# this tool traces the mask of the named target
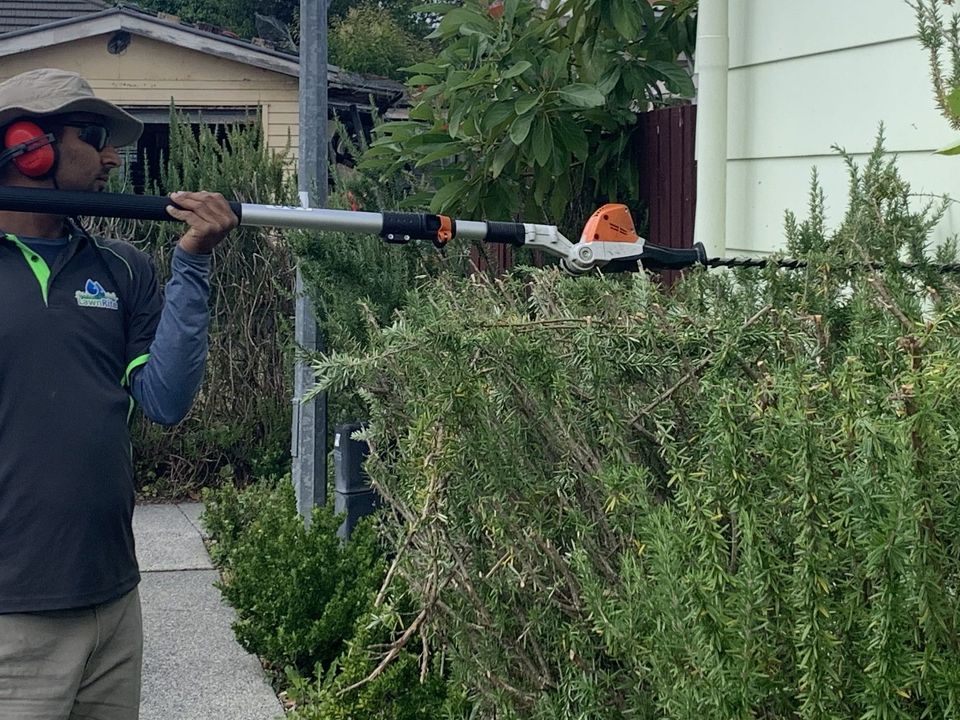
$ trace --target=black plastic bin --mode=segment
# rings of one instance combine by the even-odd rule
[[[363,422],[350,422],[335,427],[333,456],[335,476],[334,509],[336,513],[345,513],[346,517],[338,530],[338,535],[345,540],[349,538],[358,520],[363,517],[372,513],[380,504],[380,497],[370,486],[368,477],[363,469],[363,464],[369,452],[368,445],[364,442],[352,439],[352,434],[364,427]]]

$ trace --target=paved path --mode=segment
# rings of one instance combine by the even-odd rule
[[[199,517],[202,507],[198,502],[175,505],[141,505],[136,508],[133,524],[142,578],[140,588],[144,629],[144,658],[141,720],[274,720],[282,715],[282,708],[265,678],[257,658],[243,650],[236,642],[230,626],[234,618],[233,610],[223,602],[213,584],[217,577],[203,544]]]

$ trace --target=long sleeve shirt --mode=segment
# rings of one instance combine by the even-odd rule
[[[132,372],[130,379],[130,391],[148,418],[160,424],[172,425],[182,420],[189,410],[202,381],[208,348],[209,298],[209,275],[211,256],[190,254],[177,247],[174,252],[172,262],[172,275],[165,288],[163,308],[146,363]]]
[[[201,380],[207,347],[209,257],[197,257],[175,250],[171,276],[164,299],[151,258],[129,244],[76,231],[60,241],[0,234],[0,303],[7,311],[0,314],[0,613],[41,611],[91,606],[120,597],[139,582],[132,527],[135,490],[128,418],[133,399],[139,400],[147,416],[164,423],[176,423],[187,412]]]

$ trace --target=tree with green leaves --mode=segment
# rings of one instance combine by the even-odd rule
[[[544,7],[533,0],[466,0],[460,6],[433,5],[420,8],[441,18],[430,38],[442,45],[438,56],[410,67],[408,82],[414,103],[409,120],[384,124],[362,163],[386,175],[414,166],[435,179],[435,191],[430,198],[431,210],[503,218],[522,213],[525,219],[558,222],[568,215],[579,220],[596,199],[633,201],[637,196],[640,171],[631,151],[637,134],[636,113],[686,99],[695,92],[690,76],[677,58],[692,55],[695,41],[696,0],[633,2],[626,0],[553,0]]]
[[[329,53],[331,63],[355,72],[374,74],[402,80],[404,76],[401,69],[426,57],[429,51],[429,46],[416,31],[409,28],[409,24],[371,1],[349,7],[345,16],[334,20],[329,37]]]
[[[174,14],[189,22],[202,22],[229,29],[244,38],[250,38],[264,34],[265,23],[257,21],[257,15],[274,19],[278,25],[287,31],[271,31],[289,35],[293,42],[299,42],[299,0],[139,0],[138,5],[148,10]],[[379,21],[394,24],[404,39],[411,37],[420,40],[431,31],[423,14],[415,12],[415,0],[382,0],[372,3],[368,0],[332,0],[328,5],[328,20],[331,30],[335,31],[339,24],[347,21],[352,11],[375,7]],[[347,69],[362,72],[362,67],[349,65],[349,59],[344,65]],[[337,62],[332,53],[331,62]],[[311,28],[310,32],[317,32],[317,28]]]
[[[431,30],[425,14],[416,12],[414,0],[333,0],[328,6],[329,44],[329,62],[350,71],[402,79],[400,68],[417,62],[429,54],[431,45],[424,38]],[[300,35],[299,0],[151,0],[140,0],[139,5],[146,9],[174,14],[189,22],[201,22],[228,29],[245,38],[263,36],[278,43],[284,50],[295,51]]]
[[[173,14],[188,22],[202,22],[230,30],[247,39],[257,36],[256,14],[272,17],[288,27],[295,25],[299,14],[299,0],[138,0],[137,5],[148,10]]]
[[[421,39],[431,32],[432,28],[429,22],[430,14],[419,11],[420,0],[330,0],[328,7],[328,19],[332,27],[347,17],[353,9],[366,7],[376,9],[381,17],[391,17],[403,31]]]

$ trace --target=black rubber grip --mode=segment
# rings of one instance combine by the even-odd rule
[[[484,239],[486,242],[501,243],[506,243],[518,246],[524,245],[525,241],[525,229],[523,224],[497,221],[487,221],[487,233]]]
[[[697,264],[706,265],[707,261],[705,249],[701,243],[696,243],[693,247],[688,249],[668,248],[652,245],[645,245],[639,260],[645,269],[652,270],[680,270]]]
[[[103,193],[0,187],[0,210],[64,215],[73,216],[125,218],[143,220],[178,221],[166,212],[166,206],[174,204],[169,197],[112,193]],[[242,203],[229,201],[230,208],[242,223]]]
[[[441,225],[440,217],[436,215],[416,213],[384,212],[381,235],[387,242],[401,244],[413,239],[436,241]],[[455,236],[455,223],[452,230]]]

